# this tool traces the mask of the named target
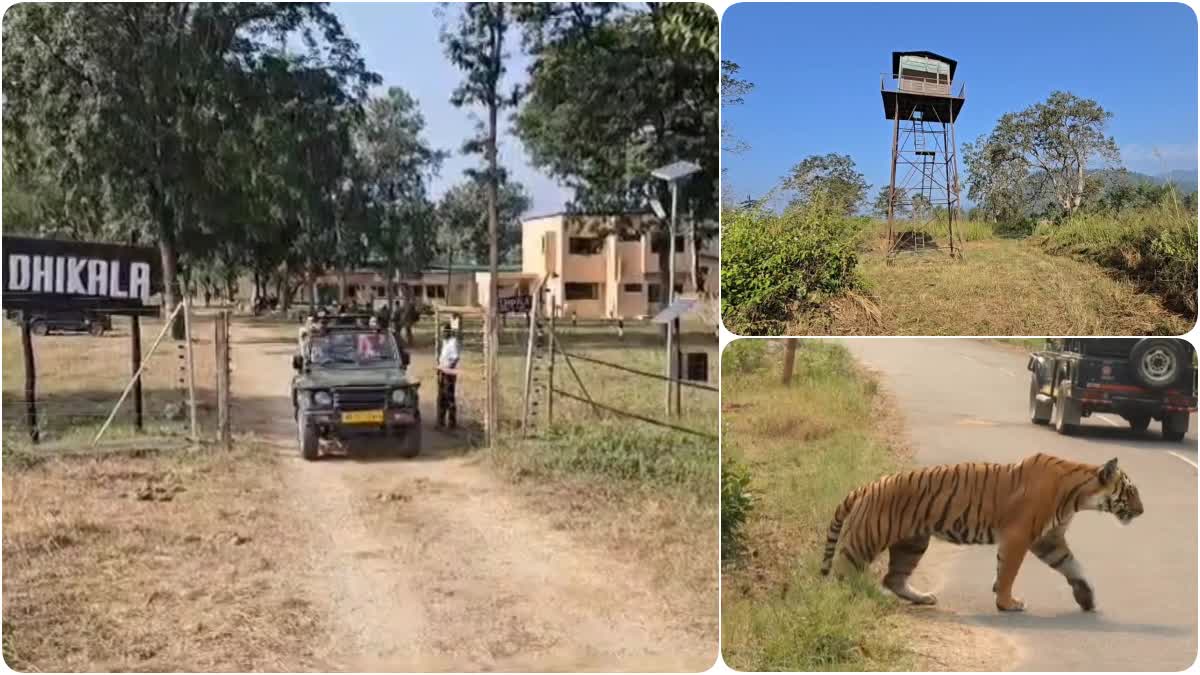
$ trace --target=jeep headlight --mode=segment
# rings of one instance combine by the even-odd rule
[[[396,405],[405,406],[409,405],[411,401],[411,394],[409,389],[405,388],[399,388],[393,390],[391,394],[391,402]]]
[[[332,396],[329,391],[320,390],[312,392],[312,401],[316,406],[326,407],[332,405],[333,401]]]

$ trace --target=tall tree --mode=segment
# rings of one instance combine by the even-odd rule
[[[969,186],[985,195],[1002,190],[1011,191],[1013,177],[1027,177],[1037,193],[1050,195],[1066,215],[1072,214],[1082,206],[1088,189],[1087,176],[1089,165],[1096,161],[1115,164],[1120,161],[1119,150],[1114,139],[1106,134],[1106,125],[1113,115],[1094,100],[1079,97],[1069,92],[1055,91],[1045,100],[1021,111],[1003,114],[991,132],[968,149]]]
[[[573,190],[571,210],[616,213],[645,210],[650,196],[669,204],[669,188],[650,174],[655,168],[679,160],[693,161],[703,169],[684,185],[679,196],[683,213],[693,213],[693,235],[698,242],[717,233],[703,224],[716,221],[719,195],[719,149],[718,98],[720,86],[717,15],[710,7],[697,3],[649,3],[645,5],[593,3],[540,3],[523,6],[526,44],[531,54],[529,96],[516,121],[516,127],[533,163]],[[669,250],[666,222],[648,232],[659,250]],[[660,274],[666,278],[669,256],[660,256]]]
[[[723,59],[721,63],[720,90],[720,102],[722,110],[726,111],[731,107],[743,104],[746,96],[754,89],[753,83],[738,77],[740,66],[731,60]],[[721,130],[722,150],[727,153],[736,154],[747,151],[750,147],[744,140],[734,137],[727,123],[724,123]]]
[[[371,100],[367,108],[366,116],[356,135],[356,149],[361,167],[361,176],[369,201],[367,217],[368,255],[383,262],[387,271],[387,299],[390,306],[394,297],[394,281],[401,270],[416,271],[426,267],[436,248],[434,206],[429,200],[427,185],[439,169],[446,153],[433,148],[424,137],[425,121],[415,100],[403,88],[391,87],[385,96]]]
[[[792,204],[806,204],[819,197],[825,199],[835,208],[850,216],[861,206],[867,194],[868,186],[862,174],[858,172],[851,156],[834,153],[810,156],[793,166],[783,181],[783,188],[794,193]]]
[[[280,35],[297,35],[309,49],[304,62],[306,72],[323,71],[349,96],[362,96],[374,77],[366,71],[357,49],[327,6],[316,4],[242,3],[73,3],[53,4],[29,3],[6,12],[4,24],[5,128],[20,147],[21,165],[32,174],[68,181],[110,213],[122,214],[133,229],[128,238],[157,244],[163,260],[165,310],[175,305],[181,247],[200,240],[196,228],[208,213],[209,197],[225,192],[219,182],[230,174],[216,162],[226,154],[211,151],[226,132],[244,128],[240,122],[264,100],[257,92],[244,87],[248,73],[255,72]]]
[[[487,187],[474,177],[468,176],[465,180],[453,186],[444,193],[438,204],[438,233],[439,251],[446,256],[449,263],[468,261],[477,264],[488,257],[490,248],[487,214]],[[498,243],[500,260],[506,263],[519,262],[521,236],[520,216],[529,210],[530,200],[522,184],[503,179],[498,189]]]
[[[499,253],[498,230],[498,196],[500,172],[497,154],[498,119],[501,109],[516,107],[520,97],[520,88],[515,87],[508,93],[501,92],[501,81],[506,71],[505,40],[513,18],[509,4],[496,2],[474,2],[460,5],[457,20],[450,20],[444,28],[441,35],[448,59],[464,73],[464,79],[452,94],[451,101],[456,107],[481,106],[486,110],[487,120],[476,137],[469,139],[463,146],[464,152],[483,155],[486,166],[482,177],[487,193],[489,245],[489,272],[487,356],[487,411],[489,445],[494,447],[497,427],[498,397],[496,358],[499,317],[497,300]]]

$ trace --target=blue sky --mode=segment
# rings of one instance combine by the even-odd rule
[[[891,124],[884,118],[879,87],[880,74],[890,70],[890,53],[895,50],[929,50],[957,60],[956,83],[966,83],[966,103],[955,127],[960,144],[991,130],[1002,113],[1023,109],[1060,89],[1093,99],[1114,114],[1108,129],[1120,146],[1125,167],[1148,174],[1197,167],[1197,17],[1183,4],[1131,3],[1048,4],[1036,3],[986,4],[849,3],[811,4],[746,3],[731,6],[722,18],[722,57],[740,64],[742,77],[756,84],[743,105],[723,110],[724,123],[751,147],[747,153],[722,156],[734,198],[762,197],[794,164],[809,155],[836,152],[851,155],[874,191],[888,182]]]
[[[479,165],[479,156],[463,156],[460,151],[463,140],[474,133],[476,121],[483,112],[456,108],[449,101],[452,91],[462,79],[462,74],[446,58],[439,38],[442,19],[435,15],[436,3],[336,3],[331,5],[350,35],[358,42],[368,67],[382,76],[383,84],[378,93],[390,86],[402,86],[419,101],[427,126],[426,136],[434,146],[452,152],[432,186],[435,197],[462,179],[462,170]],[[561,210],[571,193],[530,166],[520,141],[509,132],[510,122],[504,121],[501,128],[500,162],[510,171],[510,178],[524,184],[532,200],[531,213],[547,213]],[[508,85],[526,81],[527,58],[520,51],[520,32],[509,33]]]

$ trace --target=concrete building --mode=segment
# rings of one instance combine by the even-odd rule
[[[660,251],[651,244],[651,237],[643,232],[650,229],[654,216],[646,214],[604,215],[560,213],[524,219],[522,226],[522,261],[520,275],[501,275],[501,286],[530,287],[545,276],[549,294],[556,309],[564,316],[576,315],[580,318],[631,318],[651,316],[666,304],[665,280],[659,270]],[[719,260],[715,246],[708,244],[696,250],[689,236],[677,236],[675,243],[675,293],[695,293],[698,286],[692,270],[697,270],[714,292]],[[487,273],[479,275],[480,286],[486,287]],[[481,294],[480,304],[486,306],[486,296]]]

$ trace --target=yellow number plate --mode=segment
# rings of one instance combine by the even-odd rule
[[[343,423],[352,424],[381,424],[384,420],[384,414],[383,410],[371,410],[367,411],[343,412],[341,418]]]

